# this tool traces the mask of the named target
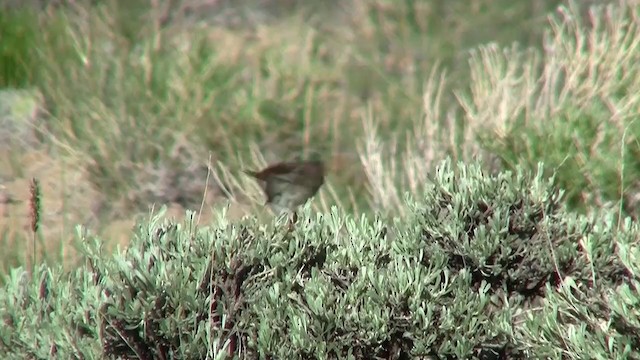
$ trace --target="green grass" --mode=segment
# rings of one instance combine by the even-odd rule
[[[567,191],[566,201],[573,210],[585,212],[606,208],[616,211],[621,217],[630,215],[637,219],[640,196],[640,137],[640,65],[640,23],[629,20],[638,14],[638,6],[596,8],[592,20],[588,21],[575,14],[556,17],[551,23],[546,57],[541,61],[539,55],[516,52],[501,53],[496,48],[485,48],[474,56],[472,63],[475,82],[470,96],[465,98],[469,124],[479,123],[486,119],[494,126],[485,133],[483,145],[502,160],[503,167],[514,168],[518,163],[530,167],[541,161],[545,163],[549,174],[555,173],[560,185]]]
[[[559,1],[541,1],[534,5],[502,0],[476,0],[463,5],[448,1],[409,1],[357,0],[335,2],[335,6],[313,9],[299,3],[294,8],[272,7],[203,18],[181,14],[182,1],[174,5],[172,18],[165,9],[139,3],[133,10],[122,1],[84,3],[38,11],[28,8],[0,11],[1,61],[0,87],[36,88],[43,94],[45,112],[37,126],[45,150],[57,161],[83,175],[60,183],[62,198],[86,188],[94,192],[64,203],[65,222],[85,223],[78,214],[95,213],[92,229],[100,234],[116,220],[130,219],[154,205],[168,204],[199,210],[206,185],[216,200],[224,187],[233,202],[254,209],[263,201],[254,183],[242,176],[240,170],[321,151],[332,170],[314,205],[324,211],[335,203],[352,213],[404,213],[404,191],[419,193],[430,179],[434,164],[448,155],[455,160],[485,159],[488,167],[507,168],[544,161],[549,172],[556,171],[573,210],[585,212],[603,207],[620,209],[620,215],[637,215],[639,158],[637,110],[640,106],[637,52],[632,51],[639,36],[631,15],[593,10],[597,25],[590,30],[580,16],[584,9],[569,9],[575,21],[546,20]],[[45,248],[66,241],[73,226],[46,239]],[[15,148],[10,155],[20,160],[26,149]],[[15,168],[1,175],[7,179],[24,170]],[[13,249],[9,253],[27,257],[26,250]],[[5,234],[3,244],[20,244]],[[45,213],[49,194],[43,193]],[[207,207],[225,202],[205,202]],[[595,39],[590,48],[586,39]]]

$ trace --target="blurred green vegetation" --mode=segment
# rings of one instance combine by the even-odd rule
[[[318,7],[294,1],[270,2],[260,5],[247,1],[227,6],[236,10],[241,26],[233,26],[214,9],[193,19],[188,17],[188,1],[172,4],[170,8],[154,8],[147,2],[112,1],[49,7],[45,10],[27,7],[5,11],[2,15],[3,51],[3,76],[0,86],[31,86],[43,91],[50,119],[46,131],[75,151],[79,165],[90,167],[92,181],[114,199],[130,191],[142,169],[134,169],[127,163],[164,162],[178,133],[185,136],[193,148],[212,151],[216,158],[231,166],[251,154],[248,144],[257,144],[263,153],[272,149],[279,159],[309,147],[326,153],[355,152],[354,140],[362,135],[360,116],[371,105],[384,135],[406,131],[421,113],[423,82],[437,61],[453,72],[449,79],[465,79],[465,51],[486,41],[539,43],[546,12],[558,4],[555,0],[524,5],[505,1],[474,1],[462,5],[444,1],[335,1],[335,7],[325,7],[318,16]],[[363,188],[344,179],[337,179],[339,189],[352,185],[355,190]],[[149,199],[133,196],[135,205],[145,207]],[[361,199],[367,195],[360,191],[356,197]]]

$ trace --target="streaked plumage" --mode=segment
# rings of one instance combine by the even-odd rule
[[[266,205],[269,205],[276,213],[285,212],[294,212],[296,208],[303,204],[316,194],[324,182],[324,174],[325,170],[323,162],[318,160],[312,160],[310,161],[305,161],[283,162],[272,165],[258,172],[250,171],[244,171],[249,175],[263,182],[264,186],[263,188],[267,198]]]

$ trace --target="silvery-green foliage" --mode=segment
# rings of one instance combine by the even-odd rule
[[[584,358],[586,350],[593,358],[638,358],[638,312],[638,225],[628,220],[619,222],[605,214],[589,218],[569,213],[562,204],[562,191],[540,171],[484,174],[478,164],[454,164],[444,160],[419,198],[406,198],[412,212],[404,218],[352,217],[335,207],[326,213],[314,213],[305,205],[293,230],[289,231],[285,218],[261,225],[251,216],[232,223],[224,215],[208,226],[199,225],[193,212],[182,222],[162,220],[162,213],[137,226],[128,247],[107,255],[101,248],[99,239],[85,237],[86,264],[67,274],[43,266],[31,275],[17,268],[0,294],[0,355],[4,358],[48,358],[223,359],[232,355],[244,359],[271,358],[281,359],[464,358],[510,357],[515,358]]]

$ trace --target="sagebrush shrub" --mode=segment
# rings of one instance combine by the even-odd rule
[[[85,240],[87,264],[68,276],[46,267],[31,277],[17,269],[0,295],[0,309],[5,325],[0,331],[0,353],[5,358],[46,358],[55,352],[59,358],[92,357],[151,359],[160,358],[201,359],[236,355],[242,358],[270,358],[369,359],[377,357],[418,358],[556,357],[569,351],[576,359],[581,353],[578,344],[559,337],[560,331],[579,323],[571,314],[588,314],[592,324],[609,323],[610,327],[588,327],[593,339],[612,338],[616,347],[593,347],[603,359],[637,355],[637,309],[638,264],[638,226],[629,223],[619,229],[613,221],[570,214],[562,204],[562,192],[538,170],[537,175],[522,171],[485,175],[478,164],[453,166],[447,161],[441,164],[421,198],[409,199],[410,216],[395,219],[351,217],[334,208],[330,213],[311,214],[307,206],[292,233],[280,220],[264,226],[249,217],[231,224],[224,216],[208,227],[199,226],[191,213],[182,224],[154,217],[149,223],[139,225],[128,248],[111,256],[100,252],[99,240]],[[581,302],[567,303],[566,290]],[[626,297],[609,302],[615,293],[624,293]],[[534,329],[543,329],[546,335],[540,338]]]

